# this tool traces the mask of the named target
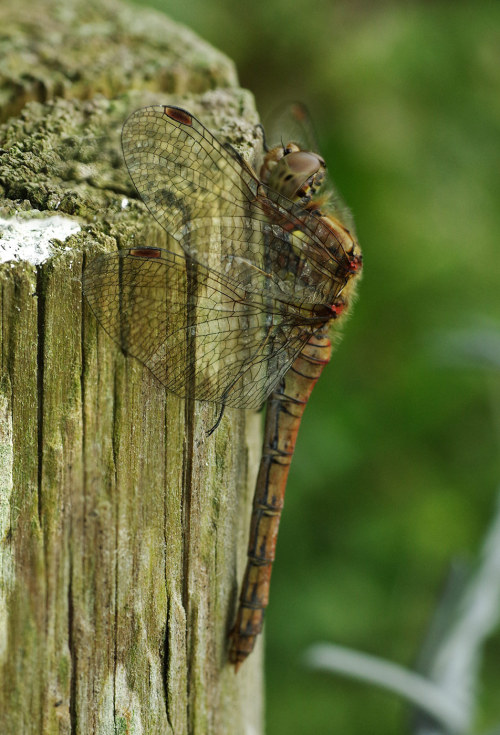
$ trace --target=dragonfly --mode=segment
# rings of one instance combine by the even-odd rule
[[[256,482],[247,559],[235,622],[230,634],[228,658],[237,670],[253,649],[263,625],[288,474],[302,415],[313,389],[332,353],[331,329],[335,334],[350,304],[363,261],[349,214],[327,178],[324,159],[316,152],[304,107],[294,104],[290,113],[298,133],[296,139],[269,148],[264,140],[265,155],[257,173],[229,143],[222,143],[192,114],[183,108],[165,105],[140,108],[127,119],[122,130],[122,151],[133,183],[148,210],[174,241],[180,253],[157,247],[131,247],[98,256],[84,272],[84,294],[98,322],[125,353],[140,360],[168,390],[179,396],[215,403],[220,411],[215,430],[226,407],[258,409],[267,401],[263,448]]]

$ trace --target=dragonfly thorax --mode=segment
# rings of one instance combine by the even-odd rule
[[[300,200],[304,203],[308,202],[321,186],[324,179],[326,167],[322,157],[312,152],[300,150],[296,144],[290,143],[285,146],[279,146],[269,151],[266,156],[261,171],[261,180],[272,188],[293,201]]]

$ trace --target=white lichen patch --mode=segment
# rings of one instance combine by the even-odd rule
[[[114,677],[110,675],[107,679],[101,691],[101,697],[98,715],[98,731],[106,734],[119,733],[128,733],[135,735],[144,735],[144,730],[141,718],[141,702],[137,694],[128,687],[126,668],[118,663]]]
[[[160,660],[156,649],[152,649],[149,644],[146,626],[141,622],[141,639],[138,643],[139,648],[147,654],[147,681],[139,685],[136,692],[131,683],[132,676],[123,663],[118,662],[112,674],[109,674],[101,691],[98,716],[99,727],[95,730],[104,735],[120,733],[128,733],[132,735],[147,735],[152,732],[168,734],[172,732],[166,712],[164,683]],[[175,722],[177,708],[183,705],[183,715],[185,715],[187,705],[185,700],[175,700],[168,703],[169,710],[173,713],[174,721],[172,727],[176,733],[187,732],[186,727],[176,727]],[[184,678],[182,691],[186,692],[186,683]]]
[[[14,566],[11,546],[8,542],[8,536],[10,532],[11,502],[13,487],[13,449],[12,416],[6,396],[0,393],[0,664],[4,661],[7,652],[8,642],[7,638],[8,628],[8,596],[14,585]]]
[[[26,261],[34,265],[39,265],[52,256],[51,241],[56,240],[63,241],[70,236],[80,231],[81,227],[74,219],[60,215],[54,215],[41,218],[23,218],[17,217],[7,218],[0,218],[0,263],[11,261]]]

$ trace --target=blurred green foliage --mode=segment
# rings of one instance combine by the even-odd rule
[[[500,320],[500,134],[500,4],[485,2],[331,2],[297,3],[274,0],[244,4],[211,0],[150,0],[151,4],[186,24],[235,60],[242,84],[254,92],[261,112],[294,98],[307,103],[316,122],[322,152],[333,177],[354,213],[366,263],[359,298],[342,340],[307,409],[290,478],[267,619],[268,733],[398,735],[408,731],[408,707],[390,694],[360,684],[307,671],[299,663],[304,647],[316,641],[330,641],[379,655],[411,667],[416,657],[452,556],[475,554],[492,512],[499,477],[498,371],[462,361],[445,336],[465,327],[473,333],[486,327],[498,333]],[[489,647],[479,699],[478,729],[500,721],[498,640]]]

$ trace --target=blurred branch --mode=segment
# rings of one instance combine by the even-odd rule
[[[432,360],[442,366],[454,368],[470,368],[479,369],[491,375],[488,387],[495,435],[500,444],[500,388],[498,378],[498,370],[500,370],[500,326],[490,319],[479,315],[477,319],[477,324],[481,323],[485,326],[480,327],[441,331],[433,334],[427,342],[427,348],[431,350]]]
[[[435,358],[443,365],[455,367],[462,367],[467,366],[477,368],[500,368],[500,330],[497,325],[493,324],[480,328],[449,330],[434,334],[430,340],[430,347]]]
[[[445,605],[439,604],[435,618],[440,618],[440,636],[434,639],[433,656],[429,654],[424,677],[396,665],[367,655],[328,644],[316,644],[306,651],[305,661],[309,667],[342,674],[384,687],[404,697],[418,707],[428,717],[418,718],[415,735],[441,735],[445,733],[466,734],[470,729],[474,715],[478,686],[480,653],[486,640],[498,623],[500,607],[500,492],[496,512],[482,548],[479,563],[453,605],[450,605],[450,596],[446,596]],[[447,624],[443,625],[443,614],[448,617]],[[429,716],[437,723],[431,726]],[[435,634],[436,626],[431,627]]]
[[[325,643],[314,645],[307,649],[304,660],[306,665],[315,669],[338,673],[382,687],[400,695],[412,702],[456,733],[463,731],[464,714],[462,705],[423,677],[411,672],[400,666],[369,655],[357,652],[335,645]]]
[[[427,674],[440,690],[461,698],[468,713],[469,727],[472,721],[478,680],[480,653],[486,639],[492,632],[498,623],[500,606],[500,493],[497,500],[497,508],[489,531],[485,539],[477,568],[466,587],[455,612],[455,620],[451,620],[447,632],[436,646],[434,660],[430,662]],[[419,735],[423,735],[423,731],[417,731]]]

